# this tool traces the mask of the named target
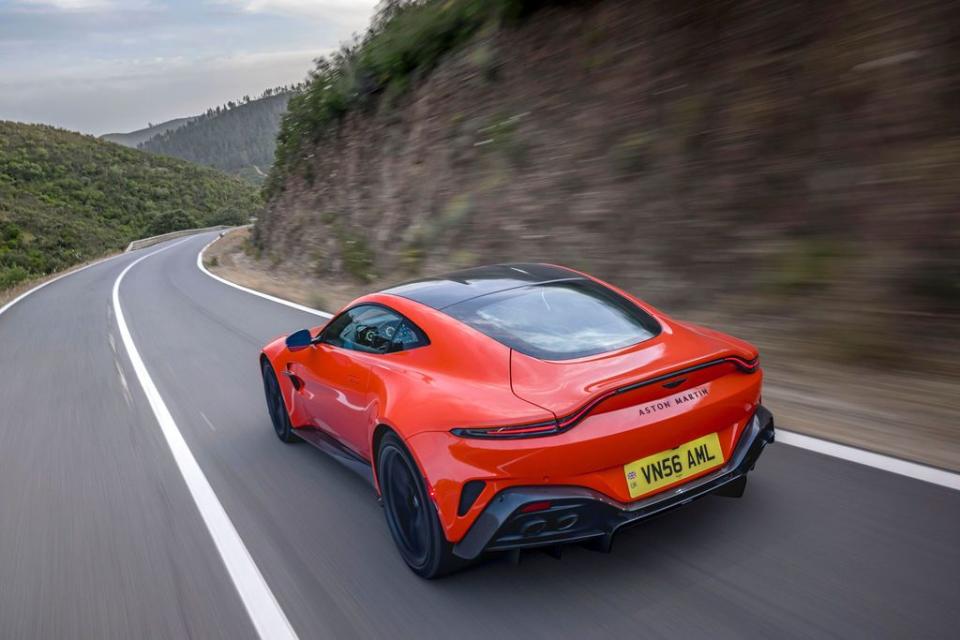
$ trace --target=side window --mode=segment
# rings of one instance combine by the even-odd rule
[[[410,349],[429,344],[422,332],[394,311],[379,305],[360,305],[346,311],[332,321],[324,331],[321,341],[344,349],[383,354]]]

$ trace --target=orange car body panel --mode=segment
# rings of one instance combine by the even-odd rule
[[[322,344],[295,351],[287,349],[281,336],[263,350],[277,373],[294,428],[320,428],[367,461],[374,459],[373,438],[378,425],[387,425],[403,438],[426,480],[448,540],[458,542],[495,495],[507,487],[541,485],[579,486],[596,490],[621,503],[630,503],[623,465],[716,431],[727,459],[760,401],[762,371],[744,372],[735,361],[752,361],[758,356],[754,346],[718,332],[673,320],[636,297],[601,282],[645,310],[662,325],[660,335],[625,349],[576,360],[550,362],[523,355],[438,310],[398,295],[382,293],[361,297],[346,308],[365,303],[383,304],[415,322],[431,340],[428,346],[384,355],[345,350]],[[576,424],[560,434],[520,439],[478,439],[453,435],[451,429],[491,427],[563,420],[613,390],[685,369],[681,384],[669,389],[658,383],[608,397],[576,419]],[[347,359],[357,381],[336,381],[337,389],[318,406],[335,408],[318,416],[316,398],[326,393],[321,378],[298,391],[284,371],[302,377],[331,358]],[[470,480],[484,480],[487,486],[465,514],[457,515],[462,486]],[[350,411],[351,428],[344,430],[335,421],[340,411]],[[662,492],[710,471],[705,471],[649,493]]]

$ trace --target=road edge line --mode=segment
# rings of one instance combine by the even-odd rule
[[[0,309],[0,315],[1,315],[16,304],[32,294],[49,285],[62,279],[103,263],[123,256],[128,254],[122,253],[105,257],[90,263],[64,272],[49,279],[44,281],[22,293],[5,304]]]
[[[226,511],[189,448],[149,373],[130,334],[120,303],[119,288],[126,274],[141,261],[188,241],[189,237],[142,256],[128,264],[115,280],[112,293],[113,308],[121,338],[129,360],[185,483],[247,612],[260,638],[267,640],[297,640],[297,636],[276,598],[242,540]]]
[[[895,474],[960,491],[960,474],[943,469],[926,465],[815,437],[779,428],[776,428],[776,442],[812,451]]]
[[[261,292],[240,285],[225,279],[210,272],[203,264],[203,255],[207,248],[223,236],[218,236],[205,245],[197,254],[197,265],[200,270],[208,276],[224,284],[247,293],[253,295],[305,312],[329,319],[333,314]]]

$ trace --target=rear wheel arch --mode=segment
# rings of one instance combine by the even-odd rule
[[[379,494],[380,491],[378,470],[377,470],[380,447],[385,436],[389,433],[397,435],[406,447],[406,443],[396,430],[386,423],[380,422],[375,427],[372,434],[370,451],[371,455],[371,464],[376,488]]]
[[[371,454],[371,464],[373,471],[377,491],[380,491],[378,472],[377,469],[381,446],[385,437],[389,434],[396,436],[402,446],[415,464],[417,469],[424,481],[429,487],[430,483],[424,465],[417,454],[413,449],[407,439],[401,434],[399,430],[385,422],[379,422],[374,429],[371,441],[372,445],[370,450]]]

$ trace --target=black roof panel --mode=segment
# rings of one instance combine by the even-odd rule
[[[517,263],[485,266],[466,269],[435,277],[422,279],[398,285],[381,292],[404,297],[439,310],[451,305],[476,297],[513,288],[566,279],[583,279],[581,275],[564,268],[550,265],[530,263]]]

